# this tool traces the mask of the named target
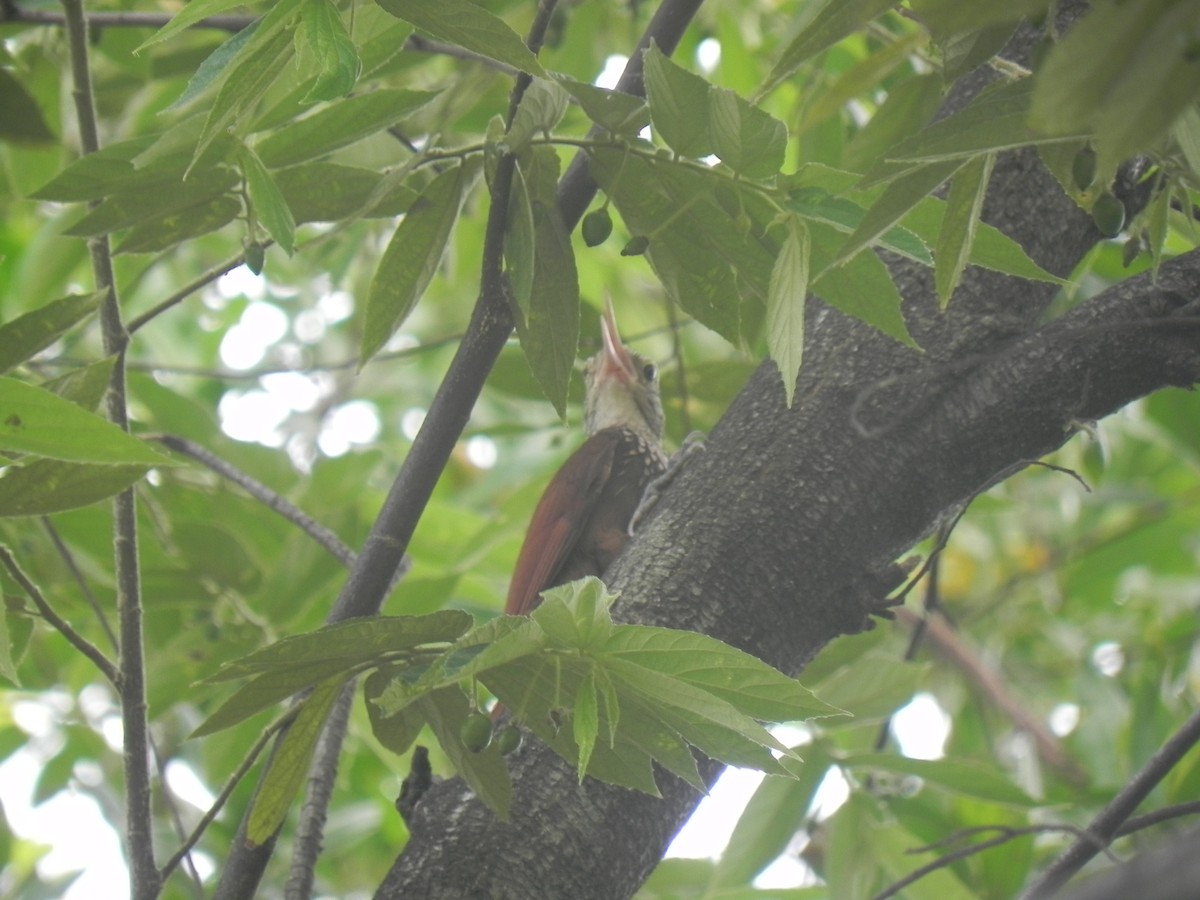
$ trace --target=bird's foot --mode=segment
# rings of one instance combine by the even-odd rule
[[[630,537],[637,531],[641,523],[657,503],[663,491],[670,485],[689,458],[696,452],[704,449],[705,433],[693,430],[685,439],[679,450],[668,460],[666,468],[663,473],[649,483],[641,499],[630,520],[627,532]]]

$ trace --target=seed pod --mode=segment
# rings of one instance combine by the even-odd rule
[[[1072,162],[1072,177],[1077,189],[1086,190],[1094,182],[1096,171],[1096,152],[1089,146],[1085,146],[1078,151]]]
[[[613,227],[611,216],[606,208],[602,207],[589,213],[582,221],[581,230],[585,244],[589,247],[595,247],[607,240],[612,231]]]
[[[1125,224],[1125,209],[1121,201],[1110,193],[1106,193],[1097,198],[1092,210],[1093,221],[1099,231],[1106,237],[1114,237],[1120,233]]]
[[[621,251],[621,256],[639,256],[645,253],[649,245],[649,238],[643,235],[637,235],[630,239]]]
[[[496,736],[495,742],[499,751],[502,755],[508,755],[515,751],[520,747],[522,740],[520,732],[516,727],[508,726],[499,731]]]
[[[493,733],[491,718],[482,712],[473,712],[462,722],[459,732],[460,739],[467,750],[473,753],[479,753],[486,749],[491,742]]]

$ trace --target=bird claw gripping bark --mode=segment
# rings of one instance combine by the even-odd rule
[[[694,453],[704,449],[705,433],[693,430],[685,439],[679,450],[669,460],[665,471],[648,485],[630,521],[627,534],[632,537],[639,527],[642,521],[650,512],[657,503],[662,493],[675,478],[686,462]]]

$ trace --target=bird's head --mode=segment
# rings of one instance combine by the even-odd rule
[[[602,319],[602,348],[587,364],[585,371],[585,426],[590,435],[609,427],[622,427],[645,434],[657,444],[661,440],[663,419],[657,367],[647,359],[630,351],[623,345],[617,327],[611,301],[607,301]]]

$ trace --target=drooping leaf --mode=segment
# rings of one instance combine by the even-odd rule
[[[526,318],[530,312],[534,275],[536,238],[533,209],[525,179],[520,167],[516,166],[514,170],[509,200],[508,221],[504,249],[507,276],[521,317]]]
[[[21,82],[7,68],[0,68],[0,140],[22,145],[52,144],[57,138],[48,125],[36,100]]]
[[[767,332],[769,353],[779,368],[785,388],[786,404],[790,408],[793,400],[796,383],[802,362],[805,326],[804,315],[808,289],[810,244],[808,229],[797,216],[788,216],[785,225],[787,232],[771,273],[767,307]]]
[[[969,162],[953,176],[946,206],[946,215],[935,251],[935,280],[940,306],[945,308],[960,280],[969,258],[977,229],[988,182],[995,158],[991,153]]]
[[[380,261],[369,290],[359,360],[360,369],[379,351],[415,306],[439,265],[453,227],[469,177],[465,166],[456,166],[439,174],[412,204],[396,230]]]
[[[376,0],[383,9],[438,38],[493,60],[506,64],[531,75],[545,77],[545,73],[537,59],[516,32],[503,21],[487,10],[467,0]]]
[[[292,255],[294,247],[295,222],[286,201],[271,174],[254,151],[244,144],[238,150],[252,208],[259,221],[285,253]]]
[[[59,460],[103,464],[131,464],[147,466],[172,466],[174,462],[106,420],[44,389],[6,377],[0,377],[0,449],[17,453],[28,453]]]
[[[269,839],[281,825],[294,797],[307,777],[312,756],[327,719],[344,685],[344,678],[332,678],[322,683],[304,700],[300,710],[284,738],[278,745],[267,772],[262,781],[247,822],[246,839],[253,845],[260,845]]]
[[[418,707],[454,767],[483,803],[502,821],[507,821],[512,801],[512,785],[504,759],[494,744],[481,752],[471,752],[464,746],[460,737],[461,723],[474,711],[463,691],[456,686],[435,691],[417,701]]]
[[[556,81],[543,78],[534,78],[523,95],[515,116],[506,136],[510,151],[515,153],[523,149],[531,138],[542,132],[548,132],[560,121],[568,106],[569,94]]]
[[[94,313],[105,296],[102,291],[89,294],[68,296],[51,302],[0,326],[0,374],[6,373],[47,347],[74,326]]]

